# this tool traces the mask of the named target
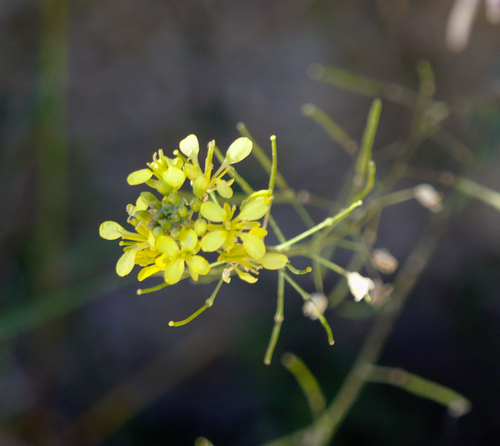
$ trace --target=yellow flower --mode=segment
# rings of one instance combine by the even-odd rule
[[[208,261],[203,257],[196,255],[200,248],[197,233],[192,229],[187,229],[183,228],[180,233],[179,237],[180,247],[172,237],[165,235],[159,237],[156,242],[156,246],[162,255],[156,259],[155,265],[158,270],[164,271],[164,278],[166,283],[170,285],[179,282],[183,275],[186,264],[192,280],[197,281],[200,275],[206,275],[211,270]]]
[[[242,203],[239,215],[233,219],[236,208],[235,206],[231,207],[226,202],[223,207],[216,203],[209,201],[203,203],[200,211],[203,217],[209,221],[221,224],[209,224],[207,228],[209,232],[201,239],[201,246],[204,252],[211,252],[216,251],[222,248],[226,251],[230,251],[239,238],[248,254],[255,259],[259,259],[263,257],[266,251],[265,245],[262,240],[267,234],[266,230],[259,228],[260,224],[255,221],[263,217],[268,211],[270,199],[270,192],[265,194],[260,195],[257,193],[252,195]]]
[[[162,254],[155,249],[155,240],[150,231],[145,228],[141,222],[135,226],[136,232],[130,232],[117,223],[112,221],[106,221],[100,225],[100,236],[105,239],[110,240],[121,238],[128,241],[120,242],[125,246],[124,253],[117,262],[116,269],[117,274],[122,277],[128,275],[132,270],[135,264],[145,265],[150,264],[155,262],[155,258]]]

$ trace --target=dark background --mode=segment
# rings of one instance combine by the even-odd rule
[[[367,320],[351,320],[327,313],[337,343],[331,348],[320,325],[303,318],[301,297],[287,288],[283,329],[272,364],[267,368],[262,361],[272,327],[275,308],[276,274],[266,271],[254,287],[234,280],[220,292],[213,307],[184,328],[168,328],[168,321],[183,319],[204,303],[213,288],[182,283],[154,294],[136,296],[134,278],[119,279],[113,270],[122,248],[98,237],[98,225],[106,219],[126,223],[125,205],[135,201],[140,189],[127,186],[126,175],[145,166],[159,147],[170,153],[187,134],[196,133],[202,146],[214,138],[223,150],[237,137],[236,123],[242,120],[269,154],[269,135],[277,135],[280,169],[294,189],[334,198],[350,165],[345,153],[315,123],[300,114],[301,105],[310,101],[331,114],[355,140],[360,140],[371,100],[309,79],[306,73],[312,63],[332,64],[365,76],[418,89],[416,62],[425,57],[435,70],[438,100],[463,101],[465,110],[447,128],[475,154],[477,162],[468,174],[483,185],[500,191],[499,156],[500,27],[488,23],[481,4],[466,50],[456,54],[445,48],[445,26],[453,1],[444,0],[353,0],[349,1],[249,0],[138,0],[62,1],[4,0],[0,1],[0,171],[1,175],[0,330],[0,445],[192,445],[197,437],[206,436],[217,445],[258,445],[310,423],[306,402],[292,376],[280,364],[281,353],[292,350],[310,366],[330,402],[345,376],[371,323]],[[484,204],[472,201],[454,220],[411,297],[380,360],[381,365],[400,367],[458,390],[472,401],[473,411],[456,421],[448,417],[443,407],[388,386],[368,384],[334,440],[334,445],[488,445],[500,441],[499,363],[500,343],[500,214]],[[379,243],[403,261],[430,217],[428,212],[412,201],[390,209],[382,221]],[[374,151],[408,134],[411,112],[385,101]],[[453,163],[431,146],[414,160],[421,167],[453,169]],[[252,158],[239,169],[255,188],[266,188],[267,177]],[[288,237],[305,229],[284,206],[274,207]],[[468,112],[469,98],[478,96],[493,100]],[[302,280],[305,288],[312,292],[312,281]]]

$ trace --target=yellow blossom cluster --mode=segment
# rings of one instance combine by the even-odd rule
[[[128,275],[137,264],[142,268],[138,274],[139,282],[153,275],[163,274],[165,285],[172,285],[189,276],[196,282],[200,275],[207,275],[212,268],[204,253],[218,252],[217,265],[226,264],[221,278],[228,283],[232,270],[243,280],[252,283],[256,281],[259,269],[280,269],[288,263],[287,255],[267,251],[264,241],[267,231],[261,226],[260,219],[268,213],[272,195],[272,190],[263,190],[251,194],[240,204],[238,213],[236,206],[225,202],[221,205],[218,200],[229,200],[233,195],[232,185],[235,179],[224,179],[230,167],[247,157],[252,152],[252,141],[245,137],[240,137],[231,144],[220,167],[214,172],[213,160],[215,141],[209,143],[203,170],[198,160],[199,144],[196,135],[190,135],[179,143],[180,152],[176,150],[173,158],[166,157],[161,149],[154,154],[152,163],[147,163],[147,168],[132,172],[127,179],[130,185],[145,184],[158,192],[161,198],[149,191],[141,193],[135,205],[127,205],[128,221],[133,227],[133,231],[128,231],[116,222],[106,221],[100,225],[100,234],[104,239],[113,240],[121,238],[124,252],[116,264],[116,271],[119,276]],[[187,182],[192,190],[181,197],[180,190]]]

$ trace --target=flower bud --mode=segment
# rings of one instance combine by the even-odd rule
[[[207,221],[201,218],[197,220],[196,221],[194,225],[194,229],[197,235],[199,236],[203,236],[205,233],[207,229]]]
[[[140,195],[141,200],[148,206],[152,208],[157,208],[161,207],[161,202],[150,192],[142,192]]]
[[[186,206],[182,205],[178,210],[178,214],[181,218],[185,218],[189,212]]]
[[[147,222],[151,221],[152,218],[148,211],[142,210],[140,210],[135,212],[134,217],[139,221],[143,222]]]

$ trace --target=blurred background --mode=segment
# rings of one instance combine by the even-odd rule
[[[310,423],[307,404],[293,377],[280,365],[280,356],[289,350],[303,359],[317,378],[330,402],[352,363],[371,322],[326,312],[337,343],[329,347],[322,326],[303,317],[301,297],[287,287],[284,324],[272,365],[262,365],[276,306],[276,273],[263,272],[256,286],[234,281],[221,289],[214,306],[193,322],[181,328],[168,328],[168,321],[184,319],[204,303],[214,286],[182,283],[153,294],[137,296],[135,277],[118,278],[113,270],[122,248],[99,237],[97,228],[104,220],[126,221],[125,205],[134,202],[142,188],[127,186],[126,175],[145,166],[159,147],[169,154],[187,134],[196,133],[203,147],[214,138],[223,152],[238,135],[236,124],[242,120],[269,154],[269,135],[277,135],[280,170],[293,188],[335,199],[351,159],[318,125],[300,113],[303,103],[313,103],[331,115],[355,139],[360,141],[371,100],[310,79],[306,74],[311,63],[331,64],[357,74],[418,90],[417,61],[427,58],[436,73],[436,99],[462,104],[461,112],[446,123],[449,131],[475,154],[467,175],[484,185],[500,191],[500,31],[492,11],[481,1],[467,38],[467,19],[457,37],[446,35],[448,20],[457,2],[449,0],[141,0],[1,0],[0,5],[0,239],[0,444],[11,446],[46,445],[192,445],[197,437],[206,436],[217,446],[262,444]],[[384,385],[368,384],[332,443],[338,445],[488,445],[500,441],[500,214],[480,202],[464,203],[465,209],[454,219],[402,314],[380,360],[381,365],[400,367],[459,391],[473,402],[472,412],[455,421],[442,406]],[[402,263],[430,218],[429,212],[412,201],[390,209],[382,221],[378,247],[387,247]],[[411,112],[385,100],[374,150],[407,136]],[[455,164],[431,145],[413,160],[420,167],[455,170]],[[238,169],[256,189],[267,187],[267,176],[250,157]],[[288,237],[305,229],[288,208],[277,206],[272,209]],[[302,280],[303,287],[313,292],[312,280]]]

